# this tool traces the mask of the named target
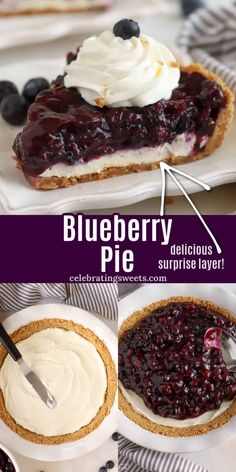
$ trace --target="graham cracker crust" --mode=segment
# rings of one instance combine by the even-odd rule
[[[180,437],[197,436],[205,434],[214,429],[218,428],[228,422],[236,413],[236,397],[226,411],[211,421],[205,424],[185,427],[174,427],[159,425],[151,421],[139,413],[136,412],[123,395],[121,390],[119,387],[119,409],[132,421],[144,429],[156,434],[160,434],[171,437]],[[209,301],[193,297],[183,297],[179,296],[161,300],[153,303],[140,310],[135,312],[126,319],[122,324],[119,330],[119,339],[121,339],[125,332],[131,329],[143,319],[150,314],[156,309],[160,307],[164,307],[173,302],[187,302],[208,307],[229,319],[231,321],[236,324],[235,318],[225,309]]]
[[[48,328],[60,328],[69,331],[73,331],[80,335],[89,341],[95,346],[103,361],[106,369],[107,377],[107,390],[104,403],[93,420],[87,425],[78,430],[73,433],[64,435],[47,437],[30,431],[24,428],[13,419],[6,409],[2,392],[0,389],[0,418],[8,427],[24,439],[42,445],[57,445],[71,442],[79,440],[85,437],[90,433],[98,428],[105,418],[109,414],[115,399],[117,384],[117,378],[116,369],[110,353],[105,345],[91,330],[71,321],[59,319],[45,319],[32,322],[12,333],[11,337],[15,343],[25,339],[36,333]],[[6,350],[0,345],[0,369],[7,354]]]
[[[219,114],[213,134],[209,139],[203,151],[201,151],[188,157],[184,156],[175,156],[171,155],[162,162],[175,165],[199,160],[212,154],[216,149],[220,147],[231,124],[234,114],[234,95],[219,77],[213,73],[205,69],[199,64],[195,63],[185,67],[180,65],[181,71],[191,73],[196,71],[208,79],[217,82],[222,88],[222,90],[226,99],[226,105]],[[158,169],[160,166],[160,162],[159,161],[148,164],[134,164],[124,167],[113,167],[106,169],[99,173],[86,174],[81,176],[64,177],[54,176],[49,177],[24,175],[27,180],[33,188],[41,190],[51,190],[59,188],[66,188],[72,185],[115,177],[125,175],[132,173],[136,173]],[[18,163],[17,167],[20,167]]]

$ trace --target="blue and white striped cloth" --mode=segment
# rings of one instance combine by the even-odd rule
[[[125,438],[120,436],[119,441],[119,472],[208,472],[205,468],[196,464],[177,454],[172,454],[160,452],[152,451],[139,446],[129,441]]]
[[[118,316],[118,289],[116,284],[92,284],[88,283],[78,284],[48,283],[39,284],[37,283],[27,283],[29,284],[13,283],[7,284],[4,283],[0,285],[0,310],[7,311],[17,311],[27,307],[38,303],[43,300],[45,301],[54,299],[61,303],[76,306],[99,314],[110,320],[116,320]]]
[[[188,18],[183,25],[181,31],[178,41],[178,45],[183,52],[190,55],[194,62],[199,62],[207,69],[215,73],[222,78],[222,79],[236,95],[236,5],[206,8],[199,9]]]

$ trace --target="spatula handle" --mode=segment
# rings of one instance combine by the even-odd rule
[[[19,351],[11,338],[1,323],[0,324],[0,340],[2,344],[3,345],[14,360],[17,361],[22,357],[21,353]]]

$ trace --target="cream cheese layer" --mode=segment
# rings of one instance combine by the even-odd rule
[[[17,424],[33,432],[47,436],[54,436],[72,433],[89,424],[96,415],[104,402],[107,388],[106,368],[101,357],[93,344],[75,332],[56,328],[47,328],[18,343],[17,346],[26,362],[39,377],[53,395],[57,401],[57,407],[51,410],[45,405],[25,378],[16,362],[7,354],[0,372],[0,385],[3,395],[6,408]]]

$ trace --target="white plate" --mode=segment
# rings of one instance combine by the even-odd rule
[[[165,0],[114,0],[114,4],[111,9],[101,13],[54,14],[0,18],[0,27],[1,35],[0,50],[18,46],[44,42],[64,37],[69,35],[80,34],[80,35],[103,30],[108,28],[115,23],[118,19],[126,17],[137,17],[135,18],[146,17],[161,12],[169,11],[171,7],[167,7]],[[172,11],[176,8],[172,4]]]
[[[11,214],[60,214],[64,212],[71,212],[92,209],[112,208],[129,205],[153,197],[161,195],[162,184],[160,170],[139,173],[98,181],[75,185],[66,189],[60,189],[44,192],[32,189],[25,180],[22,173],[15,168],[15,163],[10,157],[13,153],[12,144],[18,130],[9,126],[1,121],[0,126],[0,202],[4,213]],[[214,187],[220,185],[236,181],[236,161],[235,157],[236,135],[235,130],[236,122],[235,120],[223,146],[212,155],[202,160],[178,166],[182,170]],[[33,75],[45,76],[50,80],[60,74],[64,66],[64,59],[60,60],[33,61],[5,66],[0,68],[0,75],[1,79],[15,80],[20,88]],[[197,192],[203,188],[188,180],[180,178],[188,194]],[[168,195],[179,195],[179,190],[171,179],[167,184]]]
[[[236,319],[236,294],[231,292],[232,288],[236,292],[236,285],[227,285],[223,288],[219,286],[208,284],[204,285],[190,284],[149,284],[137,290],[123,299],[119,303],[119,325],[130,315],[134,312],[155,301],[173,296],[190,296],[202,298],[213,302],[227,309]],[[158,434],[154,434],[141,428],[128,418],[120,411],[119,414],[119,432],[130,440],[144,447],[155,450],[175,453],[200,451],[217,445],[236,436],[236,417],[234,417],[227,423],[221,427],[199,436],[184,438],[173,438]]]
[[[0,420],[0,441],[7,445],[14,451],[26,457],[38,460],[53,461],[53,462],[73,459],[88,453],[103,444],[112,434],[117,428],[117,403],[115,402],[109,414],[97,429],[82,439],[74,442],[52,446],[35,444],[24,439],[19,436],[11,430]],[[102,340],[109,350],[115,364],[117,363],[117,340],[110,328],[90,313],[79,308],[60,304],[43,304],[29,307],[8,317],[3,323],[8,332],[10,333],[32,321],[39,320],[45,318],[59,318],[73,321],[81,324],[85,327],[90,329]]]

